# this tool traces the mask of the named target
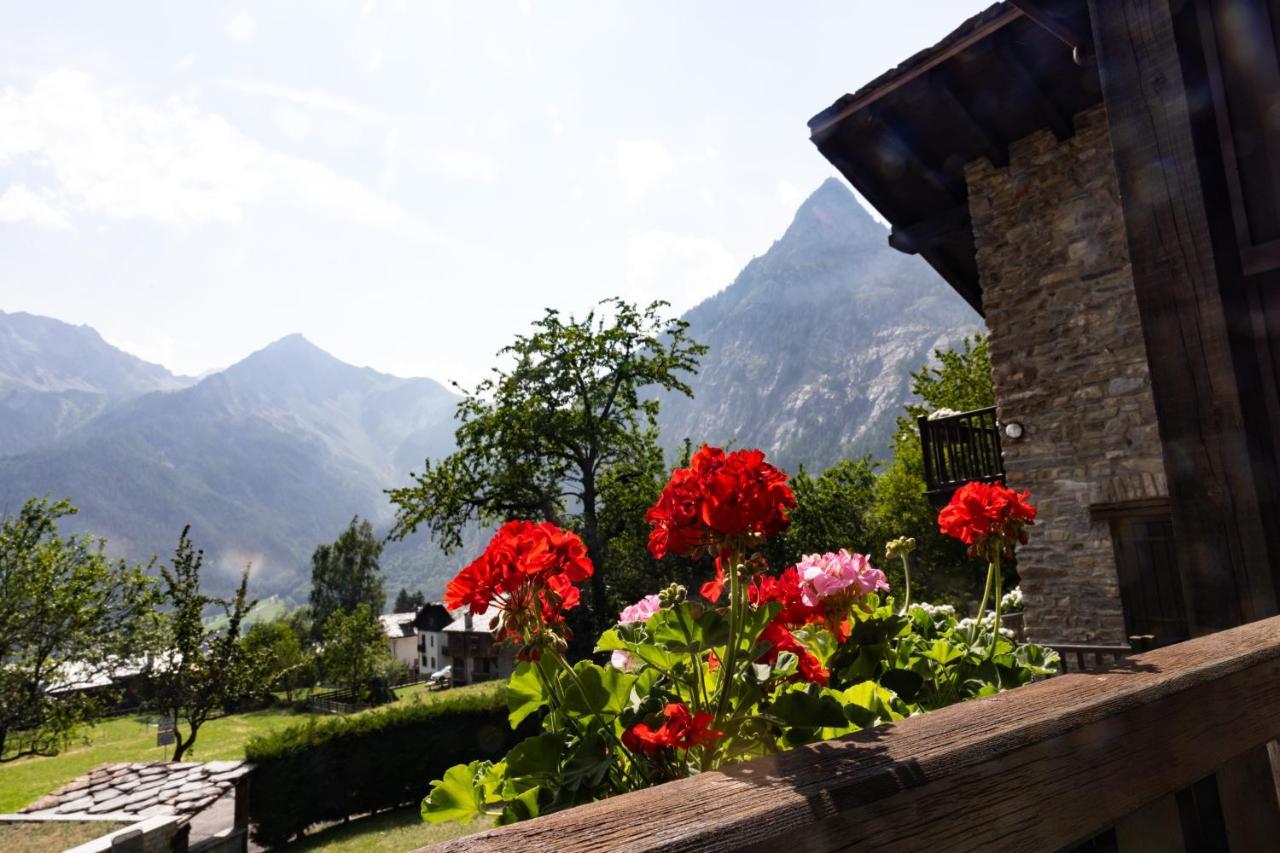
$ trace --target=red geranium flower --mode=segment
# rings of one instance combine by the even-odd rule
[[[829,679],[829,672],[812,653],[799,642],[787,627],[775,618],[765,629],[760,636],[761,640],[770,644],[770,648],[764,655],[757,659],[757,663],[775,664],[781,652],[790,652],[796,655],[798,663],[797,679],[825,686]]]
[[[687,556],[702,550],[714,552],[728,539],[750,535],[773,536],[787,524],[787,512],[796,506],[795,498],[784,474],[764,461],[764,453],[758,450],[740,450],[727,454],[721,449],[703,445],[693,456],[687,469],[676,469],[658,501],[646,514],[646,519],[653,527],[649,542],[649,550],[657,560],[669,553]]]
[[[638,723],[623,733],[622,742],[630,751],[641,754],[651,754],[670,748],[686,750],[713,742],[723,736],[723,732],[710,729],[714,716],[706,712],[691,713],[683,703],[668,703],[663,710],[664,721],[656,730],[645,723]]]
[[[992,557],[992,548],[1011,556],[1015,542],[1025,544],[1027,540],[1025,526],[1033,525],[1037,510],[1027,502],[1030,492],[1019,493],[999,483],[970,482],[956,490],[950,501],[939,513],[938,521],[941,532],[968,544],[970,555]]]
[[[782,608],[776,620],[789,627],[794,627],[822,620],[822,615],[819,609],[810,607],[804,603],[802,595],[801,578],[793,565],[777,576],[761,576],[747,588],[748,601],[752,604],[758,606],[764,603],[777,602],[782,604]]]
[[[580,604],[580,593],[575,584],[591,576],[594,570],[580,536],[546,522],[513,521],[502,526],[479,557],[459,572],[446,588],[445,607],[450,610],[465,608],[479,615],[492,605],[504,611],[501,632],[503,636],[529,641],[546,626],[559,626],[563,634],[564,613]],[[536,650],[523,649],[521,653],[536,656]]]

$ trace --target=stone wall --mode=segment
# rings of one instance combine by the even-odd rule
[[[1030,490],[1040,513],[1029,544],[1018,552],[1028,638],[1040,641],[1109,643],[1125,641],[1124,621],[1108,524],[1090,521],[1089,505],[1168,495],[1104,108],[1098,107],[1076,116],[1076,134],[1060,144],[1048,131],[1035,134],[1012,145],[1008,167],[996,169],[985,158],[968,165],[966,173],[1000,421],[1023,424],[1024,437],[1003,442],[1009,485]]]

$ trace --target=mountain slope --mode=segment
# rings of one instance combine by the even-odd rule
[[[945,347],[979,328],[980,319],[922,260],[899,253],[886,244],[887,231],[867,214],[844,184],[830,178],[802,204],[788,230],[763,256],[753,259],[730,286],[685,314],[691,336],[710,348],[692,385],[695,398],[663,397],[660,424],[665,444],[674,449],[686,437],[702,442],[760,447],[789,471],[802,464],[817,472],[844,458],[866,454],[887,457],[889,438],[910,392],[909,372],[928,360],[934,348]]]
[[[113,549],[136,559],[169,554],[183,525],[191,523],[195,541],[206,549],[218,588],[228,588],[246,562],[254,562],[254,594],[287,593],[305,595],[310,552],[321,542],[332,540],[355,513],[385,524],[391,515],[383,489],[402,480],[410,467],[451,450],[455,396],[433,380],[399,378],[342,363],[299,336],[289,336],[190,387],[175,392],[145,395],[114,407],[50,447],[0,461],[0,506],[13,507],[32,494],[69,495],[81,510],[71,526],[107,537]]]
[[[94,329],[21,312],[9,313],[0,311],[0,456],[15,455],[46,446],[78,429],[113,405],[153,391],[177,390],[191,383],[189,379],[173,375],[163,367],[143,361],[106,343]]]

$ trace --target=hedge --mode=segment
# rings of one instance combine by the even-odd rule
[[[431,781],[455,764],[502,755],[524,737],[537,731],[537,723],[527,719],[517,732],[509,728],[505,690],[440,697],[436,702],[406,701],[351,716],[319,718],[252,739],[246,746],[246,758],[256,766],[249,798],[249,817],[256,825],[254,839],[267,846],[281,845],[311,825],[418,802],[426,795]]]

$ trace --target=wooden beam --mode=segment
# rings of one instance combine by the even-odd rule
[[[936,191],[957,200],[965,198],[965,189],[963,178],[952,180],[945,175],[939,165],[927,157],[910,139],[910,131],[904,127],[894,114],[882,105],[878,103],[868,106],[860,116],[870,124],[878,127],[884,138],[900,152],[909,170],[919,175]]]
[[[906,254],[918,254],[971,229],[971,223],[967,201],[929,219],[906,226],[894,226],[887,240],[890,246]]]
[[[993,165],[999,168],[1007,166],[1009,161],[1009,142],[1002,139],[985,121],[978,117],[958,95],[948,74],[940,69],[930,76],[930,84],[941,100],[947,104],[963,118],[965,125],[971,133],[982,140],[984,152]]]
[[[1276,613],[1277,603],[1237,381],[1192,132],[1191,119],[1171,12],[1167,0],[1088,0],[1123,211],[1135,290],[1146,347],[1177,545],[1193,632],[1203,633]]]
[[[1153,802],[1200,779],[1280,734],[1280,617],[1131,657],[1107,672],[1059,676],[989,698],[965,702],[874,729],[436,845],[438,853],[551,850],[561,853],[676,853],[737,850],[776,851],[1034,851],[1059,850],[1096,835]],[[1239,792],[1241,809],[1275,800],[1275,788]]]
[[[817,137],[855,113],[938,66],[1021,17],[1023,13],[1017,8],[1011,7],[984,25],[901,74],[895,75],[884,83],[850,101],[834,114],[810,125],[811,136]]]
[[[1065,21],[1045,8],[1042,0],[1010,0],[1011,4],[1019,9],[1029,19],[1071,48],[1077,64],[1083,65],[1092,60],[1093,52],[1092,39],[1090,33],[1077,31],[1069,22]]]
[[[1012,47],[1004,40],[997,39],[993,50],[1006,66],[1011,76],[1021,89],[1020,94],[1027,99],[1030,105],[1042,118],[1059,141],[1065,140],[1074,134],[1073,117],[1061,108],[1046,92]]]

